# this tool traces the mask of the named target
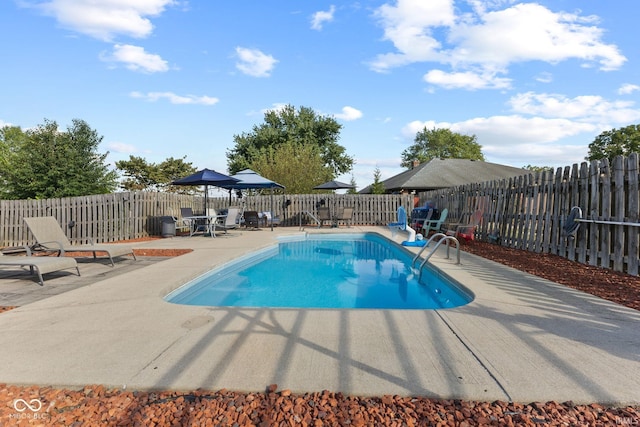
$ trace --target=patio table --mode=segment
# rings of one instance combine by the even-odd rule
[[[226,218],[227,215],[196,215],[192,216],[183,217],[183,219],[192,220],[195,226],[190,228],[190,238],[200,229],[201,225],[197,225],[198,220],[204,220],[204,236],[208,233],[213,237],[215,237],[215,227],[218,220]]]

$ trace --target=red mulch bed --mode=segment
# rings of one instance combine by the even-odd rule
[[[571,261],[556,255],[535,253],[504,247],[489,243],[476,241],[466,242],[462,241],[462,249],[466,251],[511,267],[564,285],[640,311],[640,277],[612,271],[607,269],[585,265],[577,262]]]
[[[293,394],[287,390],[277,391],[277,385],[271,385],[263,393],[241,393],[225,390],[211,392],[198,390],[191,392],[137,392],[106,389],[102,386],[88,386],[81,390],[60,390],[47,387],[19,387],[0,384],[0,402],[7,402],[0,407],[0,424],[8,425],[119,426],[367,426],[475,426],[482,425],[507,426],[594,426],[637,425],[640,415],[636,407],[610,408],[596,404],[576,405],[571,402],[554,402],[523,404],[499,401],[489,402],[474,402],[393,396],[371,397],[354,397],[328,391],[300,394]],[[41,404],[41,410],[18,412],[14,406],[17,399],[21,399],[36,407]],[[18,401],[17,408],[24,409],[25,405]]]
[[[277,385],[270,385],[263,393],[242,393],[224,390],[181,392],[168,391],[144,392],[106,389],[102,386],[88,386],[81,390],[56,389],[48,387],[23,387],[0,384],[0,421],[0,425],[149,426],[316,426],[472,426],[483,425],[508,426],[593,426],[640,425],[640,411],[638,407],[607,407],[597,404],[577,405],[572,402],[533,402],[527,404],[501,401],[483,402],[390,396],[372,397],[355,397],[326,391],[296,395],[287,390],[277,391]],[[572,262],[557,256],[530,253],[475,241],[463,244],[464,250],[509,266],[565,285],[635,309],[640,309],[640,278]],[[40,410],[33,412],[23,406],[17,398],[36,405],[35,398],[43,405]]]

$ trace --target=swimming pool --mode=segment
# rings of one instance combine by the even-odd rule
[[[449,280],[436,270],[425,267],[420,282],[411,267],[412,253],[375,233],[354,234],[313,234],[279,241],[278,245],[259,251],[217,268],[186,284],[165,297],[170,303],[205,306],[293,308],[393,309],[431,309],[450,308],[468,304],[473,298],[472,293],[462,286]]]

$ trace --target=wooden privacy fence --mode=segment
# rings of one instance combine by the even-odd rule
[[[639,158],[637,153],[626,158],[619,155],[610,166],[608,160],[589,162],[549,171],[528,174],[507,180],[470,184],[448,189],[426,192],[419,195],[421,204],[431,201],[439,209],[449,208],[448,222],[466,222],[473,211],[480,209],[483,213],[483,220],[477,232],[477,237],[483,239],[492,234],[499,233],[499,243],[510,247],[536,252],[551,253],[585,264],[607,268],[637,276],[639,269]],[[568,236],[562,231],[572,206],[580,207],[587,222],[581,222],[575,237]]]
[[[171,193],[147,192],[129,192],[67,198],[34,200],[0,200],[0,247],[27,245],[35,243],[24,222],[23,217],[54,216],[72,243],[88,243],[91,239],[96,243],[121,241],[161,235],[163,217],[173,216],[180,218],[180,207],[191,207],[196,214],[204,210],[204,198],[200,196],[182,195]],[[396,221],[397,209],[401,204],[410,211],[414,201],[409,195],[363,195],[318,193],[303,195],[294,194],[246,195],[242,198],[232,197],[208,197],[208,207],[220,210],[233,206],[241,206],[244,210],[271,211],[281,219],[281,226],[297,226],[301,223],[311,226],[316,225],[311,218],[302,212],[317,213],[316,205],[322,201],[334,211],[343,207],[355,207],[352,225],[381,225]]]

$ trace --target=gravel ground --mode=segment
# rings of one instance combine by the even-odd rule
[[[174,391],[142,392],[106,388],[90,384],[82,390],[65,390],[46,387],[24,387],[0,384],[0,425],[112,426],[406,426],[640,426],[640,407],[608,407],[597,404],[577,405],[572,402],[481,402],[393,396],[369,397],[347,396],[329,391],[322,391],[297,395],[270,385],[261,393],[240,393],[226,390],[178,392]],[[463,246],[464,250],[638,310],[640,306],[640,278],[582,265],[551,255],[533,254],[479,242],[470,242]],[[0,307],[0,313],[8,308]]]

